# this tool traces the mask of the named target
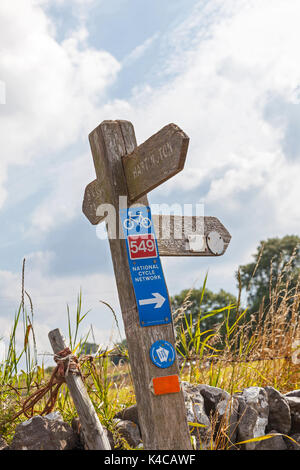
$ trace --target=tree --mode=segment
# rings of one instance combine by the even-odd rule
[[[287,235],[282,238],[270,238],[265,241],[261,241],[253,257],[253,262],[239,267],[239,273],[236,278],[240,278],[240,283],[241,287],[246,289],[248,296],[247,300],[250,313],[258,312],[260,306],[263,301],[266,306],[270,303],[270,292],[278,282],[282,283],[282,287],[289,279],[289,288],[295,288],[300,272],[300,237],[293,235]]]
[[[236,297],[222,289],[218,293],[214,293],[210,290],[206,289],[204,284],[203,289],[194,289],[190,291],[188,289],[181,291],[180,294],[171,297],[171,304],[173,312],[181,308],[190,292],[186,308],[184,312],[187,318],[193,317],[193,322],[196,322],[200,313],[202,317],[216,310],[224,309],[230,305],[236,305]],[[203,319],[201,326],[201,330],[204,331],[212,328],[223,319],[223,311]]]

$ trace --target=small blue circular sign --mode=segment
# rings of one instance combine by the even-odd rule
[[[150,351],[150,357],[153,364],[160,368],[165,368],[170,367],[174,363],[175,359],[175,350],[171,343],[167,341],[163,340],[159,340],[152,344]]]

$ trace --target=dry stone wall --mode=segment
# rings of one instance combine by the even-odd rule
[[[195,449],[214,449],[219,448],[235,450],[243,449],[248,450],[300,450],[300,390],[296,390],[283,394],[272,387],[250,387],[232,395],[222,389],[202,384],[191,384],[187,382],[182,382],[188,421],[195,424],[191,426]],[[76,418],[71,426],[64,422],[60,414],[56,412],[46,416],[36,416],[18,425],[12,443],[9,447],[0,435],[0,450],[43,450],[62,450],[75,449],[82,450],[86,448],[80,428],[80,424]],[[116,433],[113,435],[107,431],[112,448],[122,448],[122,442],[126,441],[131,448],[142,448],[142,440],[140,431],[137,407],[135,405],[121,411],[114,416]],[[273,437],[257,441],[252,440],[270,435]]]

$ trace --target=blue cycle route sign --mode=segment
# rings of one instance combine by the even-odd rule
[[[126,241],[129,265],[136,298],[141,327],[163,324],[167,324],[171,322],[171,312],[167,288],[164,277],[160,260],[150,208],[146,206],[142,206],[120,210],[120,216],[124,234]]]
[[[159,340],[152,344],[150,351],[150,356],[151,360],[157,367],[162,368],[168,368],[174,363],[176,355],[175,350],[173,346],[170,342],[163,340]]]

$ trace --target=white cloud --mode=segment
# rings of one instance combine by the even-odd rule
[[[6,0],[0,4],[1,26],[0,30],[1,52],[1,78],[6,84],[6,105],[1,107],[0,121],[1,135],[0,192],[0,208],[4,201],[4,187],[8,165],[24,165],[39,158],[51,160],[51,155],[86,136],[94,123],[97,108],[105,90],[115,79],[120,69],[120,65],[112,55],[104,51],[93,49],[86,44],[87,32],[83,27],[59,44],[55,38],[55,29],[53,24],[39,5],[32,0],[18,2],[18,14],[16,14],[16,3]]]
[[[36,232],[47,232],[54,227],[63,223],[70,221],[81,213],[81,206],[85,185],[94,178],[92,166],[92,160],[90,155],[84,153],[84,155],[70,161],[61,163],[52,170],[51,175],[52,189],[41,203],[35,209],[31,217],[31,225],[29,230],[32,234]]]
[[[288,164],[279,144],[285,132],[284,124],[274,127],[266,121],[263,112],[272,91],[293,102],[300,79],[300,64],[295,58],[300,34],[297,22],[300,7],[295,1],[287,9],[284,0],[274,0],[271,6],[267,0],[258,3],[252,0],[222,2],[216,0],[205,5],[200,1],[192,13],[183,23],[159,41],[171,46],[165,61],[168,73],[171,67],[176,73],[164,86],[154,89],[147,85],[135,89],[131,100],[106,102],[105,91],[120,69],[120,64],[108,53],[91,49],[87,44],[88,32],[83,25],[60,45],[54,38],[53,25],[39,6],[30,1],[24,2],[22,14],[15,18],[12,3],[4,2],[0,7],[6,21],[1,33],[6,52],[3,57],[4,71],[10,78],[7,82],[13,110],[8,117],[3,114],[0,120],[4,137],[4,157],[0,174],[0,194],[3,202],[3,184],[8,163],[23,163],[40,155],[50,161],[50,152],[54,153],[86,136],[103,118],[124,118],[133,121],[140,143],[170,121],[177,122],[191,137],[185,171],[156,190],[165,192],[178,187],[191,189],[203,182],[211,182],[206,197],[206,204],[216,202],[221,194],[232,208],[239,209],[239,192],[264,187],[264,193],[274,197],[274,204],[279,210],[283,203],[276,195],[283,183],[282,179],[294,173],[297,163]],[[48,229],[75,216],[82,198],[83,180],[92,173],[91,156],[86,154],[70,163],[63,163],[52,172],[57,176],[52,192],[35,210],[32,216],[33,227]],[[293,218],[292,201],[299,193],[290,185],[285,194],[284,203]],[[140,54],[155,39],[156,34],[133,51],[133,57]],[[20,17],[27,17],[27,22],[20,21]],[[80,167],[84,173],[80,180]],[[102,98],[101,108],[98,101]]]
[[[95,2],[95,0],[50,0],[53,2],[59,4],[66,4],[66,3],[82,5],[86,6]],[[51,1],[49,0],[39,0],[37,1],[41,4],[49,3]]]
[[[299,213],[295,209],[295,202],[300,196],[299,186],[291,183],[300,169],[300,162],[288,162],[281,145],[285,130],[285,122],[276,127],[265,120],[264,109],[273,93],[289,102],[295,102],[300,82],[300,64],[297,58],[297,45],[300,40],[300,31],[297,25],[300,9],[299,2],[290,2],[288,9],[285,0],[263,1],[232,1],[226,2],[209,1],[204,10],[202,1],[189,18],[167,38],[174,49],[166,61],[166,74],[171,70],[175,77],[162,87],[157,89],[146,86],[137,90],[131,101],[130,117],[135,124],[138,137],[142,141],[170,121],[177,122],[190,137],[190,146],[184,172],[157,189],[162,193],[180,187],[187,191],[206,182],[210,185],[205,198],[206,206],[220,202],[221,207],[239,212],[247,210],[240,195],[246,191],[261,193],[257,203],[266,208],[266,220],[274,210],[277,215],[269,226],[274,233],[281,231],[279,220],[285,219],[284,229],[290,231],[299,229]]]
[[[101,274],[74,276],[54,277],[49,274],[49,266],[55,255],[50,252],[35,252],[26,255],[25,276],[25,289],[32,299],[34,312],[34,322],[39,353],[50,350],[48,336],[50,330],[58,327],[62,329],[64,336],[68,335],[67,310],[67,303],[70,309],[72,329],[75,325],[75,316],[78,293],[82,289],[82,314],[91,310],[81,325],[80,335],[85,336],[92,322],[97,342],[107,346],[120,339],[118,333],[113,316],[108,308],[98,301],[103,300],[108,302],[115,310],[119,318],[119,306],[115,284],[110,274]],[[17,310],[21,300],[21,275],[7,271],[0,271],[0,303],[1,307],[0,326],[0,336],[7,342],[13,323],[14,314]],[[24,336],[23,329],[19,328],[17,337],[18,347],[21,347]],[[28,315],[30,315],[30,304],[26,295],[25,302]]]
[[[3,51],[3,78],[7,85],[7,105],[1,108],[2,157],[0,165],[0,205],[4,198],[3,190],[7,164],[24,164],[40,157],[51,164],[51,154],[80,142],[103,119],[127,118],[133,122],[140,143],[169,122],[175,122],[191,137],[185,170],[156,190],[157,197],[171,190],[190,192],[205,184],[205,213],[212,216],[210,206],[218,207],[219,214],[226,212],[231,215],[235,229],[229,250],[223,258],[211,262],[210,279],[214,285],[227,288],[235,284],[232,271],[240,263],[247,262],[260,238],[299,231],[299,214],[297,203],[300,197],[299,185],[294,183],[300,168],[299,161],[288,162],[280,145],[287,126],[284,119],[280,126],[273,127],[264,117],[264,107],[274,92],[288,102],[296,102],[296,92],[300,82],[300,66],[297,47],[300,41],[299,21],[300,3],[281,0],[230,0],[207,2],[204,10],[202,1],[181,26],[159,39],[170,46],[163,70],[167,78],[165,85],[153,89],[147,82],[134,89],[130,100],[106,100],[105,92],[120,70],[120,64],[107,52],[90,49],[86,30],[83,25],[61,44],[56,41],[54,28],[42,9],[29,1],[22,3],[17,18],[14,13],[14,2],[1,2],[0,13],[4,20],[0,35]],[[112,274],[53,278],[46,273],[52,254],[35,253],[31,259],[32,269],[28,268],[27,283],[42,325],[53,328],[65,314],[65,302],[73,302],[81,285],[95,309],[101,294],[116,307],[116,289]],[[51,171],[52,191],[36,207],[31,217],[32,229],[46,231],[75,217],[80,209],[84,186],[94,178],[91,154],[79,152],[71,162],[63,161]],[[204,259],[180,261],[176,260],[165,260],[167,281],[172,293],[188,286],[206,272],[208,261]],[[20,291],[20,275],[0,271],[0,292],[7,298]],[[143,47],[137,46],[132,59],[143,52]],[[187,284],[182,287],[182,272]],[[247,191],[247,199],[241,196]]]
[[[4,82],[0,80],[0,105],[4,105],[6,101],[6,87],[5,82]]]
[[[122,62],[123,67],[124,66],[132,66],[134,62],[142,57],[145,53],[153,44],[159,37],[159,33],[155,33],[150,37],[146,39],[143,43],[137,46],[126,56]]]

